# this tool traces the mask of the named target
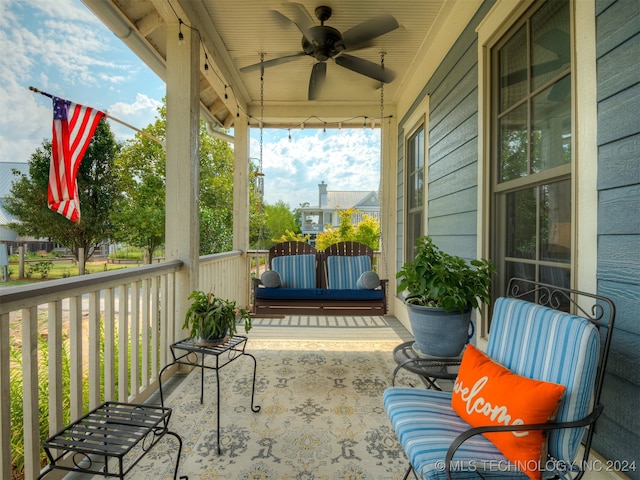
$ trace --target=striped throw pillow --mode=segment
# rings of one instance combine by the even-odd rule
[[[357,283],[360,276],[365,272],[371,270],[371,261],[370,257],[366,255],[360,256],[339,256],[331,255],[327,257],[327,277],[329,289],[358,289]]]
[[[284,288],[316,288],[316,256],[313,254],[304,254],[302,255],[297,255],[281,256],[273,258],[272,263],[272,269],[280,274],[281,281],[280,286]]]

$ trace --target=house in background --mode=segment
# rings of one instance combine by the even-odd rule
[[[339,212],[348,209],[356,210],[350,219],[355,226],[363,219],[366,214],[380,221],[380,203],[376,191],[327,191],[328,185],[323,181],[318,185],[319,191],[318,206],[301,207],[301,231],[303,235],[311,234],[311,243],[314,243],[316,235],[324,231],[328,224],[336,228],[340,223]]]

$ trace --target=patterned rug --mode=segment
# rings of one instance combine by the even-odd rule
[[[258,413],[251,412],[251,386],[253,363],[250,358],[239,358],[220,370],[221,392],[221,456],[216,451],[216,398],[215,371],[205,370],[204,406],[200,404],[200,369],[193,371],[168,398],[167,405],[174,409],[169,427],[183,438],[183,447],[179,476],[188,476],[190,480],[237,479],[319,480],[348,479],[401,479],[408,464],[389,423],[382,404],[382,393],[390,384],[395,365],[391,352],[398,342],[318,341],[279,341],[250,339],[246,350],[257,358],[256,404],[261,407]],[[132,470],[129,479],[172,479],[175,456],[175,440],[168,435]]]

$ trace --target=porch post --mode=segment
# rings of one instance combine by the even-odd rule
[[[242,250],[245,254],[249,247],[249,210],[250,206],[249,195],[249,166],[250,144],[250,129],[248,123],[248,118],[244,113],[240,113],[240,117],[234,123],[234,167],[233,190],[233,216],[234,220],[233,233],[233,250]],[[247,268],[243,268],[239,279],[242,283],[237,287],[238,295],[237,301],[239,305],[249,305],[248,289],[243,287],[248,285]]]
[[[182,260],[185,266],[176,274],[175,293],[174,330],[177,339],[185,337],[181,333],[182,322],[189,302],[187,298],[190,292],[199,287],[199,107],[199,46],[197,33],[188,28],[180,28],[177,22],[167,24],[167,66],[166,87],[167,91],[166,150],[166,223],[165,232],[166,256],[167,260]],[[180,29],[184,38],[184,42],[177,42]]]

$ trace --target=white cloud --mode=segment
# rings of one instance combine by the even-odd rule
[[[29,85],[79,103],[107,110],[115,116],[142,129],[154,120],[160,101],[150,97],[162,98],[163,92],[156,89],[162,82],[154,83],[146,69],[107,28],[77,0],[32,0],[28,1],[0,0],[0,106],[5,114],[0,119],[0,161],[26,161],[44,139],[51,139],[51,100],[28,91]],[[134,131],[122,126],[113,127],[114,133],[119,140],[132,137]]]
[[[377,191],[379,184],[379,167],[380,163],[379,130],[361,129],[345,129],[341,130],[328,130],[324,133],[320,130],[291,131],[291,143],[288,139],[289,131],[265,130],[263,150],[263,171],[265,175],[265,202],[271,204],[281,199],[293,209],[303,203],[307,202],[311,205],[318,205],[318,184],[324,181],[330,191]],[[251,157],[259,158],[259,143],[258,134],[254,130],[252,134],[251,149]]]
[[[99,24],[98,19],[85,9],[79,9],[77,6],[77,2],[73,0],[58,0],[54,1],[48,0],[29,0],[29,6],[42,12],[47,16],[52,18],[73,21],[81,21],[87,23]]]
[[[133,126],[140,129],[144,128],[155,121],[155,119],[158,115],[157,109],[162,106],[162,102],[152,98],[144,94],[137,93],[135,102],[132,103],[118,102],[110,106],[107,110],[108,114],[128,123]],[[127,139],[132,138],[136,132],[116,122],[111,122],[111,127],[117,140],[121,141]]]

